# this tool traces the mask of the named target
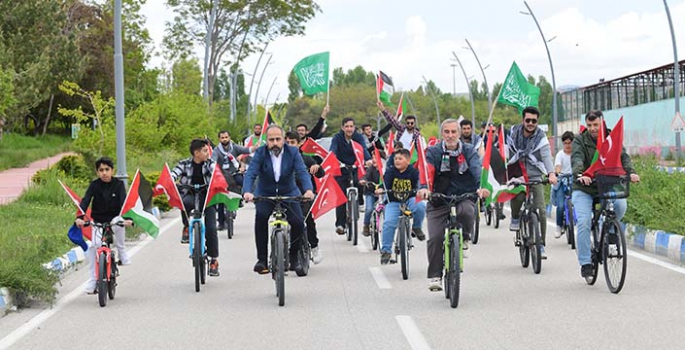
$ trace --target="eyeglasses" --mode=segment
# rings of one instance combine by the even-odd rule
[[[528,118],[523,121],[527,124],[537,124],[539,120],[531,118]]]

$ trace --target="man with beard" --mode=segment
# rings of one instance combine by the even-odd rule
[[[255,145],[259,145],[260,139],[261,138],[262,126],[261,124],[254,124],[253,129],[253,134],[249,136],[244,140],[244,144],[246,147],[250,147]]]
[[[464,119],[460,122],[461,132],[461,141],[468,144],[472,145],[477,151],[480,157],[483,157],[484,153],[484,149],[482,139],[478,134],[474,133],[472,121]]]
[[[239,155],[248,155],[257,149],[256,145],[249,148],[240,146],[231,141],[230,133],[226,130],[223,130],[218,133],[220,144],[216,146],[212,153],[212,158],[221,168],[223,174],[229,186],[229,190],[238,191],[243,184],[243,174],[239,173],[240,165],[238,159]],[[218,230],[225,230],[225,204],[219,204],[217,208],[218,214]]]
[[[330,110],[330,108],[327,104],[324,108],[322,113],[319,119],[313,128],[309,131],[307,125],[303,123],[296,126],[296,130],[301,140],[306,140],[306,138],[319,139],[323,134],[325,123],[326,117]]]
[[[247,201],[252,201],[255,196],[298,196],[302,194],[296,183],[296,178],[305,190],[304,197],[314,199],[313,187],[312,183],[298,148],[284,144],[285,140],[284,130],[276,124],[271,124],[266,131],[266,144],[255,151],[253,158],[245,175],[243,190],[243,198]],[[254,267],[254,271],[260,274],[265,274],[269,272],[267,263],[268,253],[268,222],[275,206],[274,202],[264,201],[256,202],[255,235],[258,260]],[[299,242],[304,232],[304,223],[302,211],[299,203],[292,201],[282,203],[288,213],[287,220],[291,226],[290,235],[290,242]],[[302,245],[293,243],[290,248],[290,269],[297,271],[301,270],[302,266],[297,254]]]
[[[403,144],[405,148],[411,150],[411,146],[417,144],[421,138],[425,146],[426,144],[418,128],[416,116],[411,115],[407,116],[406,119],[405,124],[403,124],[393,116],[389,114],[382,102],[378,100],[377,105],[388,122],[394,126],[397,131],[395,139]]]

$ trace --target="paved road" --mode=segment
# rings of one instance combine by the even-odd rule
[[[427,290],[425,243],[418,243],[412,254],[411,278],[407,281],[402,281],[398,264],[380,267],[378,254],[368,251],[369,241],[357,248],[333,233],[333,213],[320,220],[321,245],[326,257],[323,263],[312,268],[308,277],[299,278],[292,274],[286,280],[286,307],[278,307],[271,278],[251,272],[255,257],[252,229],[254,213],[251,205],[241,211],[236,225],[237,235],[230,241],[220,232],[221,276],[209,280],[200,293],[194,292],[192,271],[186,245],[179,245],[180,221],[176,218],[163,219],[163,233],[135,254],[132,265],[123,268],[116,299],[100,309],[95,298],[81,293],[85,268],[65,278],[58,303],[51,310],[29,309],[0,319],[0,348],[13,341],[16,349],[57,349],[97,347],[101,349],[156,349],[205,347],[231,349],[557,349],[605,349],[682,348],[683,343],[677,332],[681,328],[685,309],[685,275],[635,258],[629,259],[629,273],[624,290],[618,295],[609,294],[602,276],[595,286],[587,286],[580,278],[574,252],[568,249],[564,240],[551,240],[541,276],[520,267],[510,233],[502,229],[483,228],[481,242],[474,248],[462,278],[462,295],[459,309],[451,309],[443,293],[432,293]]]
[[[63,153],[47,158],[36,161],[22,168],[16,168],[0,171],[0,205],[9,203],[15,200],[20,196],[24,189],[28,188],[31,182],[33,175],[40,170],[45,169],[56,163],[65,156],[74,154],[67,151],[67,153]]]

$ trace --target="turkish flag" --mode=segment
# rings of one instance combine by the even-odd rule
[[[326,175],[339,176],[341,175],[340,162],[335,154],[330,151],[327,156],[326,156],[321,164],[322,169],[323,168]]]
[[[326,213],[347,202],[347,199],[345,194],[335,180],[333,176],[327,174],[323,179],[323,185],[321,186],[316,198],[312,205],[311,214],[315,220],[317,219]]]
[[[355,164],[357,167],[358,172],[358,176],[359,178],[363,177],[366,173],[366,171],[364,165],[364,149],[362,145],[357,142],[353,140],[352,143],[354,149],[355,157],[356,159]]]
[[[602,143],[601,149],[598,150],[599,155],[597,160],[583,173],[584,176],[593,177],[598,171],[603,175],[617,176],[626,174],[622,164],[621,157],[623,149],[623,134],[624,132],[623,117],[621,117],[616,125],[609,135]]]
[[[437,144],[440,141],[435,137],[430,137],[428,141],[428,147],[431,147]]]
[[[322,159],[325,159],[329,152],[324,149],[324,148],[311,138],[307,138],[300,148],[304,155],[314,156],[314,155],[318,156]]]
[[[165,165],[160,175],[157,183],[153,189],[153,196],[158,196],[163,194],[167,196],[170,206],[177,208],[183,211],[184,209],[183,203],[179,192],[174,182],[169,169],[168,164],[165,163]]]

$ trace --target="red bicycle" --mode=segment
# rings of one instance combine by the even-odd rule
[[[101,240],[101,246],[97,249],[95,262],[96,282],[96,287],[100,306],[105,307],[108,299],[114,299],[116,291],[117,284],[116,280],[119,273],[116,261],[115,252],[109,247],[113,242],[114,234],[112,226],[125,226],[123,221],[104,223],[100,223],[88,221],[84,225],[90,225],[100,229],[98,230],[93,230],[93,234]]]

